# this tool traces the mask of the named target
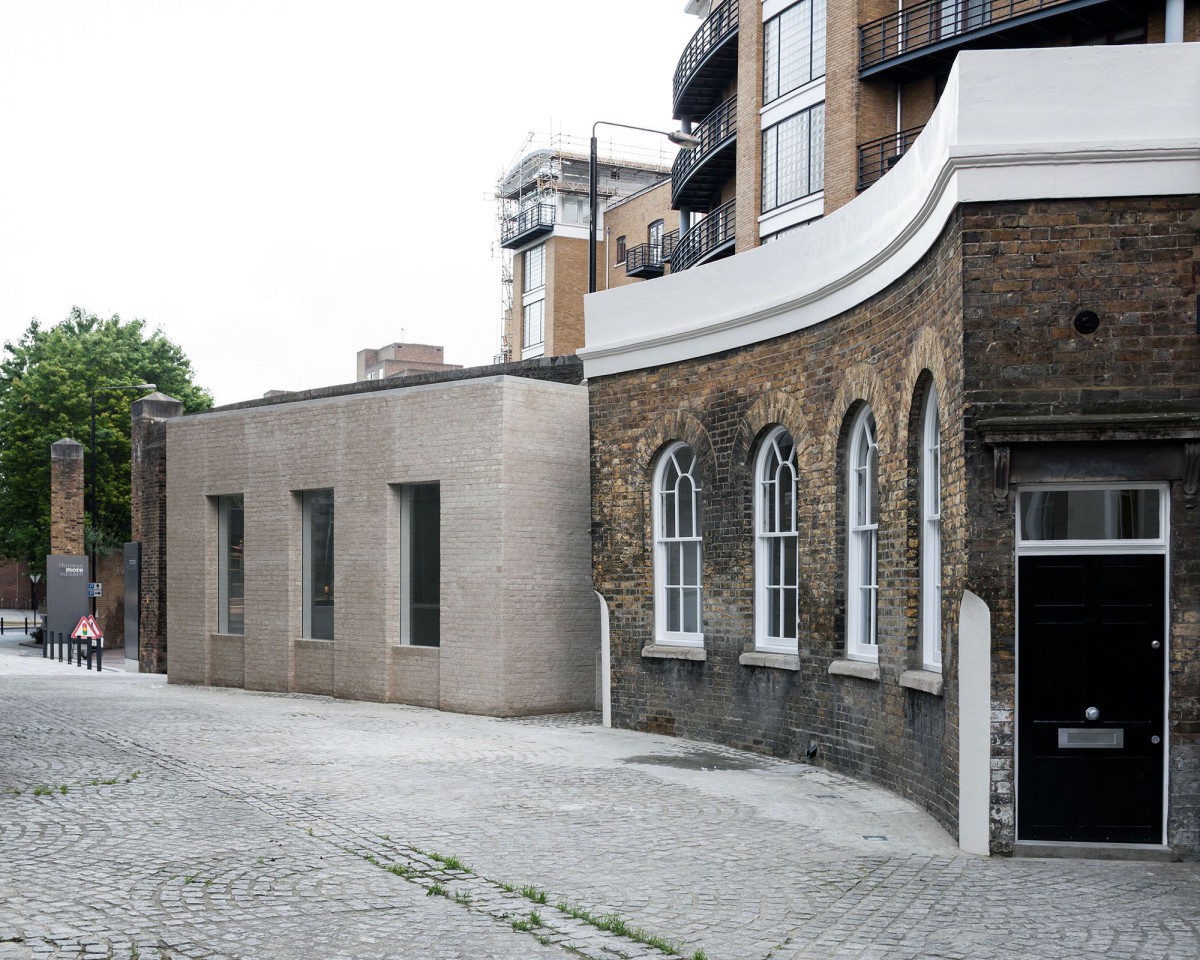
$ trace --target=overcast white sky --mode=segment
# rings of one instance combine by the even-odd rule
[[[500,340],[500,287],[494,186],[531,133],[587,136],[595,119],[670,129],[671,80],[676,60],[700,21],[683,13],[684,0],[415,3],[393,0],[13,0],[0,6],[0,341],[17,337],[33,317],[55,324],[76,304],[103,316],[142,317],[183,347],[218,404],[257,397],[269,389],[298,389],[354,380],[356,351],[400,340],[445,344],[448,363],[490,363]],[[601,136],[632,143],[635,136],[601,129]]]

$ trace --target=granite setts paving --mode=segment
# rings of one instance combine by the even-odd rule
[[[398,706],[170,685],[162,677],[86,671],[42,660],[7,637],[0,639],[0,958],[414,958],[663,958],[663,946],[710,960],[925,960],[929,958],[1193,960],[1200,955],[1200,864],[988,859],[962,855],[950,837],[920,810],[877,787],[821,769],[680,740],[601,728],[595,715],[505,721]]]

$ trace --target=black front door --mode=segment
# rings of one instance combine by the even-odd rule
[[[1018,737],[1017,836],[1025,840],[1162,843],[1164,672],[1164,559],[1163,555],[1115,555],[1024,556],[1019,559],[1018,662]]]

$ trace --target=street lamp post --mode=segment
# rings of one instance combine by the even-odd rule
[[[141,383],[139,384],[100,386],[92,389],[90,396],[90,440],[91,452],[90,469],[91,473],[90,484],[92,543],[90,553],[90,566],[89,573],[93,583],[97,574],[96,561],[96,537],[98,529],[98,506],[96,418],[96,394],[105,391],[136,391],[157,389],[154,383]],[[95,595],[91,599],[91,616],[95,617],[97,605]]]
[[[596,121],[593,125],[590,143],[589,172],[589,239],[588,254],[589,276],[588,293],[596,292],[596,258],[597,240],[598,194],[597,176],[598,156],[596,128],[601,125],[656,134],[666,137],[671,142],[686,150],[695,149],[700,143],[699,138],[682,131],[666,131],[605,121]]]

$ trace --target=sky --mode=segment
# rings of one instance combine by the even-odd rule
[[[391,0],[12,0],[0,5],[0,340],[17,339],[33,318],[51,326],[77,305],[93,313],[143,319],[182,347],[218,404],[354,380],[357,351],[398,341],[444,344],[447,363],[489,364],[500,346],[501,290],[495,185],[534,135],[589,137],[594,120],[671,130],[671,78],[679,55],[701,21],[683,12],[684,0],[608,0],[604,3],[465,0],[454,4]],[[620,146],[657,147],[659,139],[601,127],[600,137]]]

